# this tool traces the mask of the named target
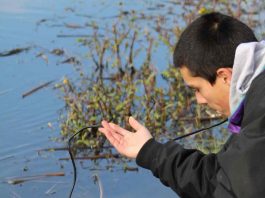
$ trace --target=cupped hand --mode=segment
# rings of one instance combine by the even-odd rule
[[[132,128],[135,129],[135,132],[132,132],[125,129],[113,123],[109,123],[105,121],[102,121],[102,128],[99,128],[99,131],[103,133],[114,147],[116,148],[118,152],[130,158],[136,158],[139,152],[142,147],[148,140],[152,138],[152,136],[148,130],[136,120],[132,117],[129,118],[129,123]]]

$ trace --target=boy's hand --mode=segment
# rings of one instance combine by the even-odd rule
[[[116,148],[118,152],[130,158],[136,158],[139,152],[142,147],[148,140],[152,138],[152,136],[148,130],[142,125],[132,117],[130,117],[129,120],[129,124],[130,124],[132,128],[136,130],[136,132],[131,132],[115,124],[106,122],[107,121],[102,121],[102,128],[99,128],[99,131],[103,133],[114,147]]]

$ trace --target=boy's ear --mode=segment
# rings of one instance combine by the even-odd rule
[[[229,85],[231,84],[232,74],[232,68],[219,68],[217,71],[217,78],[220,78],[223,82],[228,84]]]

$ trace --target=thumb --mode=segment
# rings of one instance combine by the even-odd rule
[[[131,116],[129,118],[129,123],[133,129],[137,130],[136,131],[142,128],[144,126],[142,125],[135,119]]]

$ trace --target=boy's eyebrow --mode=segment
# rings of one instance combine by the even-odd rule
[[[189,84],[185,82],[185,85],[190,88],[194,88],[193,89],[197,87],[193,86],[195,85]]]
[[[197,89],[197,87],[193,85],[188,85],[188,87],[193,89]]]

